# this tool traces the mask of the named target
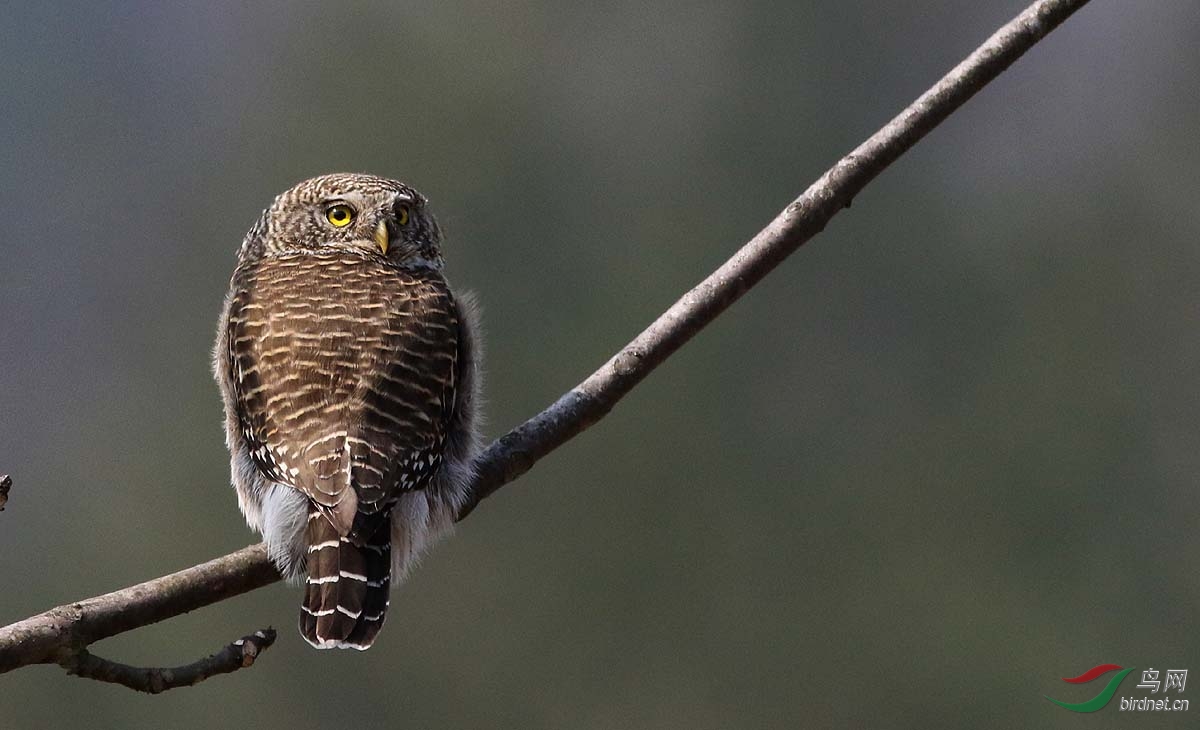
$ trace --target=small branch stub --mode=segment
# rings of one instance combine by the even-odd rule
[[[0,476],[0,511],[3,511],[8,499],[8,495],[13,483],[11,477],[8,475]]]
[[[193,663],[175,668],[149,668],[135,667],[101,658],[81,648],[62,657],[59,662],[69,673],[80,677],[119,684],[135,690],[153,694],[180,687],[191,686],[218,674],[230,673],[252,665],[260,654],[272,645],[277,637],[274,628],[267,628],[246,636],[227,645],[217,653]]]

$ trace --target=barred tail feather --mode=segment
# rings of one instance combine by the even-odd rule
[[[314,506],[310,506],[309,518],[306,526],[307,570],[306,588],[299,618],[299,629],[306,641],[317,649],[350,648],[364,650],[370,647],[383,624],[389,600],[390,566],[390,535],[385,514],[381,528],[365,538],[341,536],[335,526]]]

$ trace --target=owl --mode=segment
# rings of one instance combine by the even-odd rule
[[[384,623],[391,585],[401,581],[425,548],[450,529],[469,492],[478,446],[479,373],[476,314],[472,298],[454,294],[442,273],[441,233],[421,194],[401,182],[362,174],[334,174],[308,179],[276,197],[243,240],[219,324],[214,354],[214,373],[224,401],[226,439],[231,455],[232,482],[247,523],[262,534],[272,561],[284,577],[305,583],[299,621],[301,635],[314,647],[368,649]]]

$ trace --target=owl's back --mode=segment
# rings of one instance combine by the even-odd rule
[[[354,525],[357,534],[404,491],[422,488],[439,463],[453,411],[459,326],[456,307],[444,279],[436,271],[412,271],[346,252],[310,253],[262,258],[234,274],[228,329],[230,379],[236,393],[239,424],[255,465],[268,479],[300,489],[329,514],[343,536]]]

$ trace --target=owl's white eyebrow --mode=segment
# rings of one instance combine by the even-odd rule
[[[356,203],[361,205],[362,201],[362,196],[354,194],[346,195],[333,197],[323,200],[321,204],[327,206],[339,203]],[[408,203],[415,203],[416,199],[412,196],[406,193],[397,192],[395,196],[396,200]]]

